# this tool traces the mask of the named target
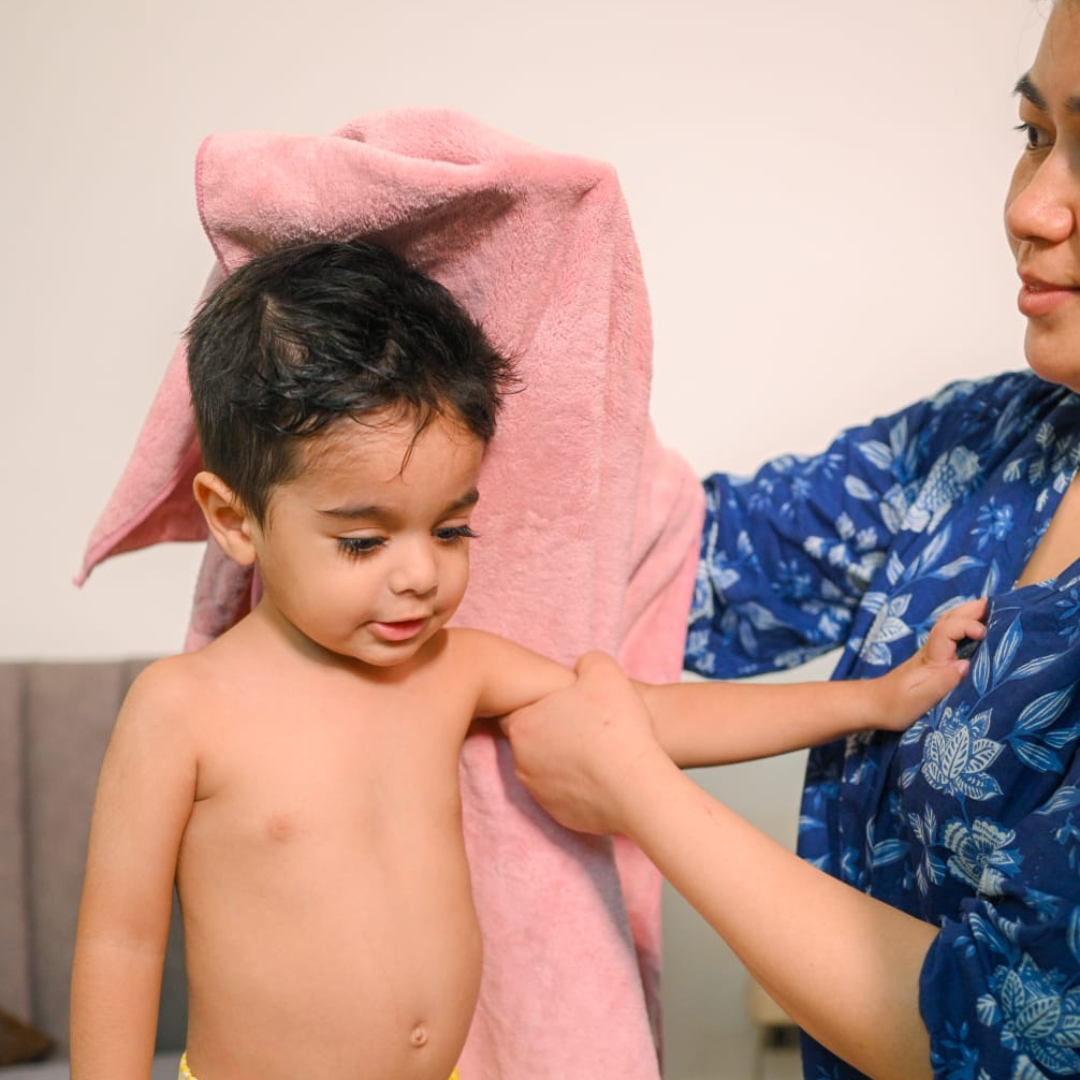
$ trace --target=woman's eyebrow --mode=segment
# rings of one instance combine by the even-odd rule
[[[1047,108],[1046,100],[1031,78],[1030,73],[1026,73],[1016,82],[1013,93],[1021,96],[1039,110],[1045,112]]]
[[[1038,88],[1029,73],[1022,76],[1017,82],[1014,88],[1014,93],[1018,94],[1027,100],[1033,106],[1041,112],[1048,111],[1046,98]],[[1066,112],[1073,115],[1080,115],[1080,94],[1067,97],[1063,105]]]

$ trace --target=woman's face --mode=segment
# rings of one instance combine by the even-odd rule
[[[1027,142],[1010,184],[1005,217],[1007,232],[1022,283],[1018,304],[1027,321],[1025,350],[1031,369],[1044,378],[1080,391],[1080,237],[1077,225],[1080,208],[1080,0],[1059,0],[1051,15],[1033,67],[1017,84],[1021,123]]]

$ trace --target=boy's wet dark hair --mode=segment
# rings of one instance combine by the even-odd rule
[[[298,443],[345,419],[359,420],[387,409],[398,415],[415,417],[418,433],[436,414],[452,417],[485,443],[492,438],[501,397],[512,381],[511,366],[446,289],[385,249],[362,241],[310,243],[281,249],[255,258],[227,277],[195,315],[187,331],[189,380],[204,464],[230,486],[246,508],[262,524],[273,487],[294,478],[299,468]]]

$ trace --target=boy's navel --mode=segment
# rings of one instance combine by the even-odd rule
[[[421,1048],[427,1044],[428,1040],[428,1034],[426,1028],[419,1023],[414,1026],[410,1036],[410,1043],[415,1048]]]

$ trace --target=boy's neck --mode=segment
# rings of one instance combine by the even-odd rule
[[[325,672],[343,672],[379,684],[399,683],[426,665],[444,646],[447,631],[442,629],[423,645],[417,653],[398,664],[378,665],[329,649],[306,635],[287,619],[268,596],[264,593],[255,608],[230,633],[247,639],[236,643],[253,652],[272,653],[271,662],[287,663],[291,661],[314,670],[319,669]]]

